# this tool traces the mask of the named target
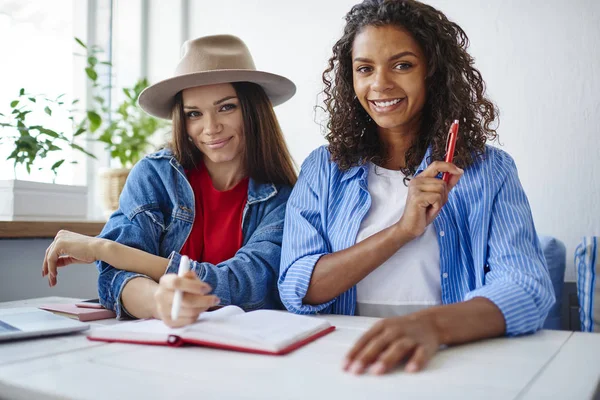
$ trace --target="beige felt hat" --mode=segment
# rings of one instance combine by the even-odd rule
[[[151,85],[140,94],[138,101],[139,106],[148,113],[159,118],[170,119],[171,112],[175,95],[183,89],[199,86],[224,83],[241,82],[251,82],[262,86],[274,106],[281,104],[290,99],[296,93],[296,87],[293,82],[282,76],[257,70],[252,57],[245,43],[236,36],[228,35],[216,35],[203,37],[185,42],[182,48],[183,55],[175,71],[174,76]]]

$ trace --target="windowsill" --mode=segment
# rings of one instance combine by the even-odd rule
[[[0,221],[0,239],[44,238],[54,238],[59,230],[63,229],[91,236],[96,236],[100,233],[106,222],[104,221]]]

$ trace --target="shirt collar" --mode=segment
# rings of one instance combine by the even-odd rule
[[[368,166],[367,162],[362,164],[351,168],[344,172],[344,174],[341,180],[343,182],[354,177],[358,174],[362,177],[367,176],[364,174],[368,174]],[[432,147],[429,145],[424,156],[414,175],[415,177],[420,173],[427,168],[430,163],[430,159],[432,152]]]
[[[415,172],[414,176],[416,176],[424,170],[429,166],[431,160],[430,160],[432,152],[432,147],[430,144],[427,149],[425,155],[422,160],[419,166]]]
[[[352,178],[358,174],[360,174],[360,177],[364,177],[368,172],[368,165],[367,163],[363,163],[362,165],[352,167],[346,171],[345,170],[344,174],[341,179],[341,183],[347,180]]]
[[[248,198],[247,203],[250,204],[266,201],[276,195],[278,191],[275,185],[271,183],[261,183],[250,178],[248,188]],[[174,156],[171,150],[167,149],[164,149],[156,153],[152,154],[146,157],[153,158],[166,158],[170,159],[170,164],[184,175],[186,174],[183,168]]]
[[[249,179],[248,194],[248,199],[247,203],[250,204],[266,201],[276,195],[278,191],[275,185],[271,183],[259,183],[251,178]]]

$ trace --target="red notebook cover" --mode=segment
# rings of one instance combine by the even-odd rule
[[[195,345],[237,351],[270,355],[285,355],[335,330],[335,327],[325,320],[312,317],[292,314],[287,312],[270,310],[258,310],[245,313],[240,307],[228,306],[216,311],[203,313],[196,323],[177,329],[170,329],[162,321],[152,319],[127,322],[91,331],[87,336],[89,340],[138,344],[173,346]]]
[[[92,333],[86,337],[92,341],[101,341],[113,343],[144,344],[142,345],[159,345],[177,347],[188,345],[194,345],[241,352],[268,355],[285,355],[321,337],[334,331],[336,326],[332,326],[322,331],[316,333],[304,339],[294,343],[278,351],[269,351],[247,347],[235,346],[207,341],[201,340],[195,340],[182,338],[176,335],[169,335],[167,341],[137,340],[125,339],[110,339],[98,337],[94,337]]]
[[[116,314],[112,310],[102,309],[82,308],[78,307],[74,304],[49,304],[38,307],[38,308],[71,318],[84,322],[104,319],[115,318]]]

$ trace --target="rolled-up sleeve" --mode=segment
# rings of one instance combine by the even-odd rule
[[[155,221],[165,220],[154,202],[150,202],[146,206],[136,208],[129,206],[137,203],[133,199],[140,190],[145,187],[142,183],[154,177],[149,176],[142,166],[145,160],[141,160],[131,171],[120,198],[120,207],[109,219],[98,237],[114,241],[133,248],[139,249],[151,254],[158,255],[160,237],[163,230]],[[133,317],[124,307],[121,300],[122,291],[129,281],[138,277],[151,278],[142,274],[117,269],[102,261],[97,261],[96,265],[99,272],[98,281],[98,294],[102,306],[116,312],[118,318],[129,318]]]
[[[133,248],[139,249],[152,254],[158,254],[158,228],[146,218],[142,215],[138,215],[131,220],[126,217],[118,210],[109,220],[101,233],[98,237],[111,240]],[[98,292],[101,304],[106,308],[116,312],[117,318],[132,317],[125,309],[121,301],[121,295],[124,287],[131,280],[137,277],[151,278],[145,275],[128,271],[117,269],[110,265],[102,261],[96,261],[97,267],[99,272],[98,281]],[[140,224],[148,226],[143,228]]]
[[[278,285],[282,302],[289,311],[300,314],[310,314],[326,310],[336,299],[317,305],[304,304],[303,300],[307,293],[314,268],[320,257],[330,252],[330,247],[326,239],[321,216],[321,209],[327,206],[315,188],[325,189],[328,184],[326,166],[327,155],[323,149],[319,149],[311,154],[302,165],[301,171],[297,182],[288,201],[285,220],[282,249],[281,264]]]
[[[515,163],[507,154],[502,154],[499,163],[501,172],[504,179],[493,204],[488,243],[487,262],[490,270],[485,277],[485,285],[466,294],[465,300],[480,297],[488,298],[499,308],[504,316],[506,325],[506,334],[510,336],[534,332],[541,328],[550,309],[555,301],[554,291],[540,244],[534,225],[529,203],[519,180]]]

